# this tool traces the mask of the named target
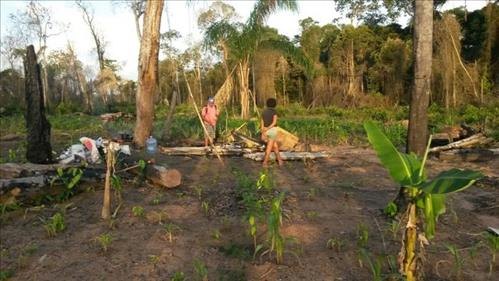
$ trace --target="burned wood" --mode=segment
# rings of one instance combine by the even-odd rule
[[[42,87],[40,73],[40,66],[37,62],[37,58],[34,49],[33,45],[27,46],[26,57],[24,62],[25,76],[25,98],[27,110],[25,116],[27,131],[27,143],[26,158],[29,162],[42,164],[51,163],[52,161],[52,151],[50,141],[50,136],[51,126],[45,115],[44,92],[47,90]]]

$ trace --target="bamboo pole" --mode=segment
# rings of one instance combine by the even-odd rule
[[[216,155],[220,162],[224,165],[224,163],[219,154],[216,147],[214,146],[212,138],[209,135],[198,108],[191,90],[190,87],[189,83],[186,76],[185,71],[183,71],[184,78],[186,82],[189,94],[193,102],[194,107],[205,134],[208,137],[209,143]]]

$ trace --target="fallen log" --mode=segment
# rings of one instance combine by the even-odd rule
[[[109,113],[101,114],[100,116],[101,120],[105,123],[111,121],[112,121],[119,118],[123,116],[123,113],[121,112],[118,112],[114,113]]]
[[[451,143],[447,145],[430,148],[429,152],[433,153],[457,148],[462,148],[474,146],[487,144],[493,141],[493,139],[489,138],[488,138],[481,133],[479,133],[470,137],[454,142]]]
[[[45,174],[49,172],[55,172],[59,167],[64,169],[74,167],[82,167],[82,164],[78,163],[72,164],[44,164],[22,163],[24,164],[16,163],[7,163],[3,164],[0,164],[0,179],[10,179],[14,178],[34,176],[36,175]]]
[[[327,158],[331,156],[327,153],[323,152],[280,152],[280,155],[283,160],[299,160],[310,159]],[[255,152],[257,153],[252,153],[244,154],[243,157],[257,161],[263,161],[264,156],[264,152]],[[275,159],[275,154],[271,154],[269,159]]]
[[[492,160],[499,152],[491,149],[458,149],[445,151],[440,152],[438,158],[444,161],[457,161],[476,162],[480,162]]]
[[[159,146],[158,149],[161,153],[168,155],[177,156],[199,156],[214,155],[212,148],[198,147],[165,147]],[[254,152],[254,150],[246,148],[230,147],[218,146],[213,147],[215,148],[219,155],[228,156],[240,156],[245,153],[249,153]]]

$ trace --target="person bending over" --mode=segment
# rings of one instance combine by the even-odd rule
[[[260,130],[261,129],[262,140],[267,143],[264,157],[263,162],[263,167],[268,167],[268,162],[271,152],[274,151],[277,161],[280,166],[284,163],[280,155],[278,145],[276,141],[277,133],[277,114],[275,109],[276,105],[276,99],[270,97],[266,102],[267,107],[264,111],[262,115]]]

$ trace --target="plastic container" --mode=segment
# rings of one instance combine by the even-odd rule
[[[147,153],[151,154],[155,154],[157,150],[157,140],[151,136],[146,140],[146,149]]]

